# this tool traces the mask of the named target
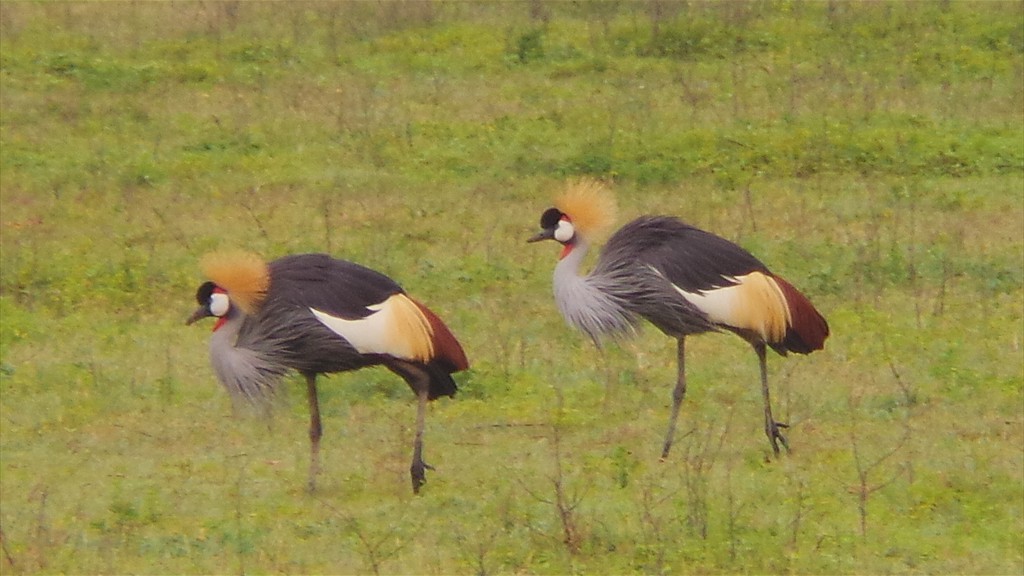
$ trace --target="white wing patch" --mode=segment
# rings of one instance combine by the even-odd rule
[[[396,294],[381,303],[366,307],[373,312],[362,319],[348,320],[334,316],[316,309],[310,308],[315,317],[328,328],[346,340],[361,354],[384,354],[409,360],[428,361],[433,357],[433,347],[432,334],[429,323],[414,303],[402,294]]]
[[[737,305],[737,300],[740,295],[741,284],[728,286],[705,291],[688,292],[677,286],[673,286],[683,297],[707,315],[711,321],[720,324],[732,324],[735,309]]]
[[[737,328],[751,330],[758,333],[769,342],[781,341],[785,336],[787,326],[793,322],[783,294],[773,279],[759,272],[754,272],[743,276],[727,279],[737,284],[704,291],[688,292],[675,285],[676,290],[688,301],[706,314],[710,320],[716,323]]]

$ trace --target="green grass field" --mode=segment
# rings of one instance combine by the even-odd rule
[[[364,573],[453,574],[905,573],[1024,574],[1024,5],[1019,2],[414,2],[4,2],[0,4],[0,562],[1,573]],[[320,492],[305,492],[308,419],[301,378],[288,379],[282,405],[269,420],[234,410],[207,362],[208,325],[186,327],[203,253],[220,247],[245,248],[270,257],[321,250],[386,272],[442,316],[464,344],[473,368],[459,375],[460,394],[430,406],[424,458],[435,466],[422,495],[413,497],[407,478],[416,403],[403,382],[382,368],[333,376],[320,383],[325,429]],[[658,462],[675,373],[674,342],[649,327],[636,339],[598,351],[559,317],[550,292],[557,247],[524,243],[566,179],[586,175],[614,183],[622,223],[641,213],[670,213],[740,243],[810,296],[833,328],[824,352],[769,360],[777,417],[788,423],[792,454],[773,460],[763,431],[756,358],[739,338],[713,334],[688,340],[689,387],[672,456]]]

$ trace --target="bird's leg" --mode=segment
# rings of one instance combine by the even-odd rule
[[[422,456],[423,446],[423,436],[425,424],[425,415],[428,399],[428,395],[429,381],[417,391],[418,400],[416,426],[412,462],[410,469],[412,485],[414,493],[418,494],[421,487],[426,482],[425,475],[425,469],[433,469],[432,467],[423,462]]]
[[[769,439],[774,453],[777,457],[780,453],[779,442],[788,452],[790,449],[787,441],[781,432],[779,428],[788,428],[787,424],[776,422],[772,415],[770,401],[770,397],[767,374],[766,347],[763,341],[753,344],[758,356],[764,402],[765,432]]]
[[[429,400],[431,377],[425,366],[419,365],[397,359],[393,359],[384,365],[407,381],[410,387],[417,396],[417,416],[412,461],[410,468],[410,472],[413,490],[416,495],[425,482],[425,470],[434,468],[424,463],[422,458],[426,408]]]
[[[306,374],[308,400],[310,413],[310,424],[309,435],[311,443],[311,449],[308,484],[307,488],[310,493],[314,493],[316,486],[316,477],[319,472],[320,464],[319,450],[322,433],[322,427],[316,385],[316,374]]]
[[[611,403],[612,393],[612,377],[611,370],[606,351],[603,347],[597,345],[597,351],[600,357],[601,364],[604,372],[605,382],[604,396],[603,403],[606,412]]]
[[[678,414],[686,392],[685,365],[685,346],[684,348],[685,335],[678,338],[677,361],[677,381],[672,396],[673,402],[668,429],[664,443],[661,458],[663,461],[667,458],[673,442]]]

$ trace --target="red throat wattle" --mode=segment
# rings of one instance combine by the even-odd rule
[[[559,260],[564,259],[572,250],[574,246],[571,244],[565,244],[559,257]]]
[[[574,246],[574,239],[570,237],[563,245],[563,249],[559,257],[559,260],[563,259],[570,254]],[[572,220],[567,214],[563,214],[560,220],[559,225],[563,222],[571,224]],[[555,239],[561,242],[562,240],[557,236],[558,230],[556,227],[555,235]]]

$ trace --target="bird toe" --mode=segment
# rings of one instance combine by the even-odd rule
[[[426,476],[425,471],[428,470],[434,471],[433,467],[421,461],[417,462],[414,462],[410,469],[411,481],[414,494],[418,494],[421,488],[426,482]]]

